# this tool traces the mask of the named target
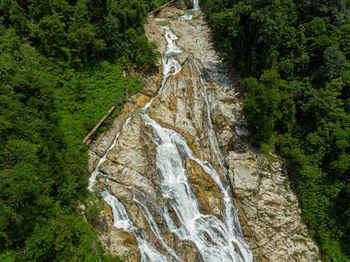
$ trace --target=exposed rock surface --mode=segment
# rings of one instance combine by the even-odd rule
[[[248,149],[245,153],[237,153],[230,151],[226,159],[229,167],[231,179],[236,197],[240,200],[249,225],[257,244],[264,255],[272,261],[315,261],[318,254],[318,249],[314,242],[308,235],[308,229],[301,221],[301,212],[296,195],[292,190],[290,184],[286,171],[283,167],[283,163],[278,160],[268,160],[264,156],[257,154]]]
[[[208,160],[215,168],[220,166],[219,159],[209,144],[208,135],[208,125],[203,86],[199,79],[201,75],[206,79],[209,85],[207,92],[215,131],[229,171],[230,182],[225,180],[224,174],[217,168],[225,187],[232,185],[244,235],[254,253],[255,261],[315,261],[319,253],[316,245],[308,235],[306,226],[301,222],[301,211],[296,197],[291,189],[288,177],[281,160],[268,158],[252,149],[248,142],[249,135],[242,111],[242,78],[228,69],[221,61],[212,44],[209,28],[200,11],[195,13],[195,19],[191,21],[171,20],[182,14],[188,2],[182,1],[180,6],[173,6],[160,11],[155,18],[150,17],[145,29],[150,40],[156,43],[161,53],[165,52],[167,44],[164,37],[164,30],[159,27],[159,21],[168,21],[174,33],[179,36],[178,44],[185,52],[175,57],[183,66],[181,72],[169,78],[162,92],[152,103],[149,109],[149,116],[157,121],[164,127],[171,128],[184,136],[196,157],[202,160]],[[90,159],[87,169],[91,173],[112,142],[116,134],[122,130],[114,148],[110,150],[106,160],[99,169],[110,179],[101,178],[97,187],[105,187],[123,203],[134,225],[149,236],[149,242],[153,243],[162,254],[169,256],[169,252],[150,229],[149,223],[134,199],[132,188],[145,194],[149,200],[146,204],[153,203],[160,208],[170,207],[166,199],[161,198],[158,186],[162,180],[157,171],[155,160],[155,138],[151,128],[143,123],[141,116],[136,114],[126,127],[122,129],[125,120],[148,102],[160,86],[161,73],[145,78],[145,91],[132,97],[116,120],[112,128],[89,146]],[[185,165],[192,190],[197,197],[202,213],[222,217],[222,195],[217,185],[209,175],[194,161],[187,159]],[[110,208],[106,205],[104,216],[104,229],[99,232],[100,239],[110,253],[117,255],[127,255],[131,261],[139,261],[139,255],[135,238],[131,233],[115,228]],[[175,250],[180,259],[187,261],[201,261],[201,257],[196,247],[190,242],[180,240],[168,230],[162,217],[157,214],[157,207],[149,209],[155,219],[164,240],[171,249]],[[168,210],[175,223],[177,219],[174,210]]]

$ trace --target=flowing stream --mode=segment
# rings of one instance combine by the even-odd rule
[[[200,10],[199,4],[199,0],[193,0],[193,10]]]
[[[161,208],[151,199],[135,188],[123,185],[129,189],[132,193],[134,201],[143,214],[147,221],[150,229],[170,256],[163,255],[153,244],[148,241],[149,237],[146,232],[137,230],[130,219],[123,204],[105,187],[100,194],[103,200],[111,207],[114,219],[113,225],[118,228],[123,229],[133,234],[137,242],[141,261],[182,261],[177,254],[166,242],[162,237],[155,219],[147,207],[150,206],[165,220],[168,230],[182,240],[191,241],[198,249],[204,261],[240,261],[245,262],[254,260],[248,246],[244,241],[236,209],[227,189],[223,185],[219,175],[209,162],[198,159],[189,146],[185,138],[174,130],[163,127],[148,115],[147,111],[154,99],[160,95],[169,76],[177,74],[181,70],[181,66],[173,56],[183,51],[176,45],[177,36],[172,33],[170,26],[163,26],[167,43],[167,49],[162,58],[163,68],[163,78],[158,94],[141,110],[137,110],[142,117],[144,125],[152,127],[153,142],[156,146],[156,166],[161,176],[162,180],[159,190],[163,198],[167,199],[177,216],[180,223],[175,224],[166,207]],[[197,198],[191,189],[183,159],[191,159],[200,165],[205,172],[213,179],[222,192],[224,202],[223,219],[221,220],[215,216],[201,214]],[[218,158],[223,172],[228,175],[223,161],[211,120],[210,107],[207,97],[207,84],[204,78],[200,78],[204,89],[204,94],[209,131],[208,138],[211,146]],[[115,147],[120,134],[134,116],[133,114],[124,124],[120,132],[116,134],[113,142],[98,163],[89,180],[89,190],[94,192],[94,187],[97,183],[97,174],[107,176],[100,172],[101,165],[107,160],[107,156],[111,149]],[[193,2],[193,10],[199,10],[198,0]],[[178,19],[189,20],[193,17],[184,16]]]

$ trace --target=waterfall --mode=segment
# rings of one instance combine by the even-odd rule
[[[196,157],[185,138],[174,130],[163,127],[155,120],[150,117],[147,112],[152,103],[162,92],[169,76],[177,74],[181,70],[181,66],[176,60],[174,56],[183,52],[176,44],[177,37],[171,30],[171,26],[163,26],[167,43],[167,48],[162,58],[163,68],[163,79],[158,94],[147,103],[144,108],[138,111],[145,126],[151,127],[152,131],[151,137],[157,137],[152,141],[156,146],[156,166],[162,179],[159,188],[162,198],[167,200],[176,214],[179,220],[177,224],[173,221],[166,206],[162,209],[151,199],[136,188],[121,185],[129,189],[133,196],[133,200],[141,211],[146,220],[151,231],[170,256],[165,256],[149,241],[149,237],[146,232],[139,232],[129,217],[124,205],[105,187],[100,194],[102,198],[111,208],[114,220],[113,225],[117,228],[127,231],[133,234],[136,240],[141,261],[182,261],[171,247],[163,239],[155,219],[149,209],[152,205],[152,210],[156,210],[158,216],[163,218],[169,231],[181,240],[192,242],[198,249],[204,261],[212,262],[217,261],[237,261],[242,262],[253,261],[253,256],[243,238],[238,218],[237,211],[227,190],[224,186],[219,175],[213,166],[208,161],[202,161]],[[223,216],[222,220],[213,215],[205,215],[201,213],[197,198],[191,188],[186,169],[183,159],[190,159],[196,162],[215,182],[222,193],[224,206]],[[204,88],[204,95],[209,132],[208,137],[211,147],[219,160],[223,173],[227,173],[218,144],[211,120],[210,107],[207,96],[207,82],[201,78],[201,82]],[[117,133],[112,143],[105,153],[98,162],[96,167],[89,180],[89,191],[95,191],[94,187],[97,183],[97,175],[107,176],[100,172],[101,165],[107,160],[107,156],[111,149],[115,147],[120,134],[134,116],[132,114],[125,122],[120,132]],[[194,10],[199,10],[198,0],[193,2]]]
[[[199,0],[193,0],[193,10],[200,10],[199,4]]]
[[[213,167],[207,162],[203,162],[195,157],[185,138],[173,130],[162,127],[158,122],[152,119],[147,114],[143,114],[143,118],[146,124],[151,126],[154,133],[160,140],[157,145],[156,165],[162,176],[161,192],[163,197],[169,199],[174,210],[181,223],[180,227],[174,225],[169,215],[166,211],[162,214],[166,221],[168,228],[182,240],[187,240],[195,243],[201,254],[204,261],[251,261],[251,254],[241,235],[239,224],[232,222],[239,220],[234,218],[233,205],[227,191],[223,186],[219,176]],[[186,170],[183,164],[183,158],[188,158],[193,160],[199,164],[211,177],[218,185],[224,194],[224,198],[226,213],[225,223],[214,216],[201,214],[196,197],[192,191],[190,184],[187,178]],[[241,252],[241,256],[237,253],[231,243],[235,243]],[[205,235],[209,236],[216,245],[210,244]]]

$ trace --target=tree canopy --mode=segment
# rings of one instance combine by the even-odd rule
[[[0,0],[0,200],[0,261],[98,261],[100,255],[104,261],[119,261],[119,259],[106,256],[98,243],[99,256],[92,248],[92,241],[97,241],[97,237],[88,223],[84,221],[77,208],[79,199],[89,208],[90,204],[86,196],[87,176],[85,168],[88,158],[86,147],[82,142],[84,137],[112,105],[117,104],[124,95],[126,87],[132,93],[142,89],[142,84],[137,78],[123,77],[123,71],[137,68],[144,70],[150,69],[157,58],[154,44],[148,42],[143,29],[146,13],[164,1],[71,0]]]
[[[311,234],[319,241],[325,261],[349,261],[350,255],[350,142],[350,31],[350,1],[341,1],[269,0],[265,1],[253,0],[244,1],[204,0],[201,3],[213,32],[213,36],[216,46],[226,61],[240,70],[246,77],[244,83],[246,92],[244,102],[245,115],[250,124],[253,143],[266,152],[274,149],[285,159],[296,186],[303,212],[303,219],[310,227]]]

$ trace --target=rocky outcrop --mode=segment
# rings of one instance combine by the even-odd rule
[[[167,228],[162,226],[166,224],[158,213],[157,209],[167,207],[174,221],[178,220],[175,213],[159,191],[161,179],[157,172],[155,162],[155,142],[158,138],[154,136],[150,127],[144,124],[139,114],[134,116],[122,130],[115,146],[110,150],[106,161],[100,166],[100,170],[108,179],[102,176],[95,188],[100,189],[102,184],[123,203],[133,224],[138,230],[146,232],[152,242],[165,255],[169,255],[160,241],[149,228],[150,226],[142,210],[135,203],[133,193],[131,193],[130,188],[145,195],[149,200],[145,202],[157,223],[163,239],[174,250],[180,258],[186,261],[193,261],[193,259],[200,259],[197,254],[196,248],[191,242],[179,240],[176,236],[172,235]],[[184,137],[194,153],[196,157],[204,161],[208,160],[215,166],[219,166],[218,160],[215,158],[215,154],[209,146],[207,116],[205,112],[204,88],[200,81],[200,69],[193,58],[189,57],[186,61],[181,72],[174,76],[170,77],[164,87],[163,91],[152,103],[149,109],[149,115],[163,126],[175,130]],[[220,218],[222,214],[222,193],[215,182],[202,168],[197,162],[187,158],[185,164],[192,191],[197,197],[201,213],[205,215],[214,215]],[[108,251],[116,255],[126,254],[136,261],[138,257],[136,255],[137,246],[131,234],[124,231],[119,232],[115,227],[106,232],[102,232],[104,240],[108,234]],[[108,134],[101,137],[94,146],[90,146],[90,154],[89,171],[93,169],[102,150],[99,148],[113,142],[107,138],[113,134]],[[128,108],[134,108],[137,114],[137,108],[143,106],[148,99],[144,99],[142,103],[137,103],[142,96],[136,98],[136,103],[127,105],[124,111],[115,122],[115,132],[120,130],[121,119],[128,115]],[[111,219],[110,210],[107,214],[110,228]],[[125,237],[126,245],[120,245]],[[222,172],[221,179],[225,180]],[[153,209],[152,205],[158,207]],[[109,210],[108,205],[105,210]]]
[[[266,156],[258,152],[249,145],[249,134],[242,110],[242,79],[240,75],[227,68],[213,48],[209,28],[199,10],[194,14],[196,19],[189,21],[172,20],[179,15],[183,15],[184,3],[182,7],[174,6],[161,10],[156,17],[149,17],[149,22],[145,27],[148,38],[156,43],[161,53],[165,52],[167,43],[164,38],[164,30],[160,28],[159,23],[169,23],[175,34],[179,36],[178,45],[185,51],[176,57],[183,67],[181,71],[168,79],[161,94],[153,100],[148,110],[148,115],[162,126],[174,130],[185,138],[195,157],[203,161],[208,161],[217,171],[226,188],[232,186],[232,197],[237,207],[244,237],[249,244],[257,261],[315,261],[319,253],[316,245],[308,235],[308,230],[301,220],[301,211],[295,194],[291,188],[288,176],[282,161],[275,156]],[[123,203],[138,234],[147,236],[161,254],[171,257],[173,250],[183,261],[201,261],[202,259],[197,248],[192,242],[181,240],[169,230],[159,210],[167,209],[172,219],[176,225],[179,219],[166,198],[161,197],[160,186],[162,179],[156,165],[156,146],[158,137],[153,133],[152,128],[143,121],[140,111],[155,94],[160,85],[161,73],[143,79],[146,83],[144,92],[133,96],[116,119],[112,128],[89,146],[90,161],[87,168],[90,174],[113,141],[114,137],[120,132],[116,145],[109,152],[106,160],[99,169],[103,174],[95,188],[99,190],[106,188]],[[196,196],[202,214],[212,215],[221,219],[223,212],[222,192],[211,176],[195,160],[187,158],[183,163],[193,192]],[[100,239],[110,254],[128,256],[131,261],[139,261],[137,242],[133,234],[113,226],[113,218],[110,208],[107,204],[103,216],[105,225],[99,233]],[[225,159],[230,181],[227,180],[220,166],[219,157],[210,145],[204,89],[201,77],[207,81],[207,95],[211,111],[211,116],[218,142]],[[158,228],[161,240],[156,234],[142,205],[147,206]],[[134,114],[127,126],[123,128],[124,122]],[[142,195],[143,202],[139,203],[138,195]]]
[[[301,212],[296,195],[292,190],[287,173],[283,166],[283,163],[277,158],[268,159],[263,156],[248,150],[244,153],[240,153],[230,152],[226,159],[229,166],[230,176],[236,197],[240,200],[250,228],[254,234],[255,241],[266,256],[272,261],[315,261],[318,253],[318,249],[313,241],[308,235],[308,229],[300,220]]]

